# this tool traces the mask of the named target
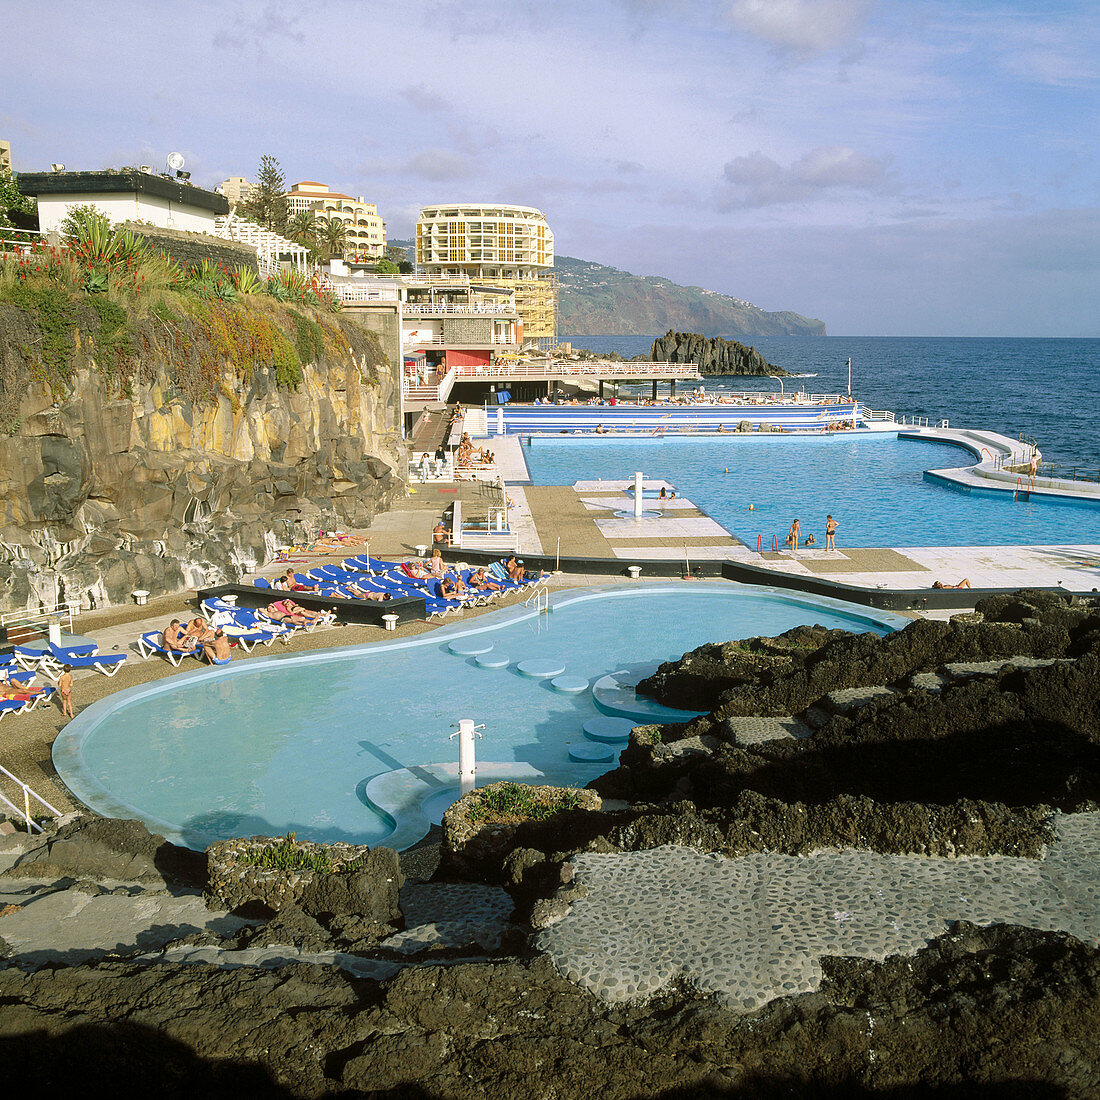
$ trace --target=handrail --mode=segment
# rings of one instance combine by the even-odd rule
[[[0,627],[47,627],[51,619],[58,619],[61,626],[67,626],[67,633],[73,633],[73,617],[80,609],[79,603],[71,602],[33,611],[28,609],[0,613]]]
[[[56,817],[62,816],[62,812],[51,804],[26,784],[1,765],[0,771],[23,790],[24,809],[21,810],[0,791],[0,800],[9,807],[17,814],[21,815],[27,825],[28,834],[34,829],[41,833],[42,829],[32,818],[30,812],[30,800],[32,796]]]
[[[458,315],[490,315],[514,317],[516,313],[515,307],[510,305],[494,306],[466,305],[411,305],[405,304],[402,311],[406,315],[430,315],[435,314]]]
[[[549,589],[540,584],[535,587],[534,589],[524,601],[524,607],[529,606],[534,600],[536,613],[539,614],[550,611],[549,600]]]

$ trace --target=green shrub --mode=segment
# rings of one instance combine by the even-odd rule
[[[291,832],[277,843],[247,852],[241,858],[241,863],[269,870],[292,871],[309,871],[325,874],[354,871],[362,866],[362,859],[341,862],[333,859],[330,851],[326,848],[312,849],[302,849],[295,846],[295,834]]]
[[[478,791],[478,799],[467,811],[468,818],[473,821],[489,821],[510,819],[543,820],[561,812],[578,808],[580,804],[580,795],[575,789],[568,788],[550,797],[534,788],[522,784],[507,782],[489,786]]]

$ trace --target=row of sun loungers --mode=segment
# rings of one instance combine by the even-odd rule
[[[484,605],[509,594],[537,585],[545,578],[532,578],[519,582],[512,579],[502,563],[495,562],[485,568],[485,574],[498,588],[478,588],[471,576],[477,571],[471,568],[450,570],[451,575],[460,577],[467,588],[461,598],[449,598],[442,593],[440,578],[416,577],[404,563],[387,561],[365,555],[345,559],[341,564],[317,567],[304,574],[295,574],[294,578],[298,583],[315,587],[321,596],[349,599],[363,598],[350,587],[392,598],[413,596],[425,599],[426,617],[432,618],[458,612],[469,606]],[[260,579],[256,583],[264,587],[269,583]]]
[[[10,687],[4,698],[0,698],[0,719],[8,715],[30,712],[43,702],[51,699],[57,691],[56,687],[35,688],[34,682],[38,670],[23,668],[14,656],[0,662],[0,678],[8,683]]]

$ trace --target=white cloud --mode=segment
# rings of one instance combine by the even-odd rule
[[[819,146],[785,168],[760,152],[732,159],[723,168],[723,180],[728,185],[719,201],[722,208],[757,207],[810,200],[838,190],[883,191],[893,186],[888,170],[888,158],[877,158],[861,154],[847,145]]]
[[[473,170],[467,158],[460,154],[440,149],[427,149],[412,157],[406,167],[407,172],[422,178],[440,182],[468,178]]]
[[[780,50],[809,55],[834,49],[850,42],[866,18],[872,6],[871,0],[729,0],[728,17],[735,27],[744,33],[761,39]]]

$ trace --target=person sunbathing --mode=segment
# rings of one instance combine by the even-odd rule
[[[467,592],[466,585],[460,576],[453,574],[447,574],[440,580],[440,595],[446,599],[457,599],[461,600],[470,598],[471,594]]]
[[[504,586],[488,576],[483,568],[477,568],[468,575],[468,586],[481,591],[503,591]]]
[[[44,694],[47,689],[17,680],[12,680],[9,674],[0,680],[0,699],[27,702],[39,695]]]
[[[196,643],[204,645],[213,640],[215,633],[202,617],[196,617],[188,623],[184,630],[184,634],[195,639]]]
[[[343,591],[351,595],[353,598],[372,601],[384,601],[393,598],[391,593],[365,589],[362,588],[357,584],[353,582],[343,585]]]
[[[319,591],[318,586],[306,584],[298,580],[295,575],[293,568],[287,570],[283,583],[284,589],[288,591],[309,592],[315,592]]]
[[[196,638],[186,632],[179,619],[173,619],[162,635],[162,643],[164,648],[172,652],[187,653],[193,652],[199,644]]]
[[[968,578],[965,577],[956,584],[948,584],[938,581],[934,582],[932,586],[935,589],[952,589],[971,588],[971,584]]]
[[[430,576],[438,578],[442,578],[447,572],[447,567],[442,557],[441,551],[439,547],[435,547],[427,563],[427,569]]]
[[[203,644],[204,654],[211,665],[223,665],[228,664],[231,658],[231,643],[222,629],[217,629],[213,634],[211,640]]]
[[[512,555],[509,559],[503,560],[502,564],[514,583],[521,584],[525,581],[525,571],[523,565]]]
[[[447,545],[450,541],[448,530],[442,519],[433,527],[433,543]]]
[[[270,603],[261,610],[263,614],[277,622],[284,622],[296,625],[308,625],[326,617],[324,613],[305,608],[290,599],[285,599]]]

